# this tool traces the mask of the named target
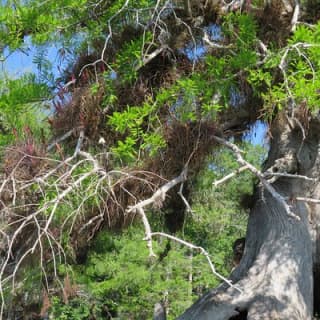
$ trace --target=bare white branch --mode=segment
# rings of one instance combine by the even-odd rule
[[[205,256],[207,260],[211,270],[213,274],[233,288],[242,294],[242,290],[236,286],[229,280],[216,271],[216,270],[210,258],[210,256],[208,252],[202,247],[198,246],[176,237],[165,233],[159,232],[153,232],[152,234],[151,232],[151,237],[156,236],[164,237],[174,241],[183,245],[191,249],[198,251]]]
[[[145,207],[152,204],[156,204],[159,208],[165,199],[167,192],[175,186],[180,183],[184,182],[187,178],[187,167],[185,167],[181,174],[177,177],[168,182],[157,190],[154,193],[151,197],[145,200],[141,201],[135,205],[127,207],[127,213],[134,212],[138,213],[140,216],[144,225],[145,231],[145,236],[144,240],[146,240],[148,248],[149,248],[150,256],[155,256],[154,251],[153,253],[152,245],[151,228],[145,213],[144,210]]]
[[[47,151],[51,151],[56,145],[57,144],[65,140],[71,136],[75,131],[77,129],[72,129],[70,130],[61,136],[57,138],[47,146]]]
[[[220,179],[215,181],[212,183],[214,187],[216,187],[221,184],[231,179],[242,172],[249,169],[247,165],[245,165],[239,168],[235,171],[227,175]]]
[[[151,53],[146,56],[143,60],[141,64],[136,67],[135,70],[137,71],[146,65],[151,61],[158,55],[163,52],[163,51],[167,49],[167,46],[163,46],[155,50]]]
[[[84,130],[81,130],[79,136],[75,150],[74,155],[75,156],[77,156],[78,152],[79,153],[82,146],[82,145],[84,138]]]
[[[316,179],[308,177],[303,175],[293,174],[286,173],[270,172],[267,172],[263,173],[263,175],[267,180],[270,177],[274,176],[275,177],[283,177],[296,179],[300,179],[312,182],[315,182],[316,180]]]
[[[213,274],[233,288],[240,292],[242,292],[239,288],[233,285],[232,282],[217,272],[213,264],[207,251],[203,248],[199,246],[194,245],[186,241],[165,233],[159,232],[152,232],[148,219],[144,211],[144,207],[156,203],[162,203],[164,200],[167,192],[176,185],[180,183],[183,184],[187,177],[187,167],[185,167],[181,174],[177,177],[168,182],[156,191],[153,196],[145,200],[141,201],[137,204],[133,206],[129,206],[126,212],[137,212],[140,216],[144,225],[145,231],[145,236],[144,240],[146,240],[149,251],[150,256],[155,256],[152,246],[152,236],[158,236],[165,237],[183,245],[187,247],[201,252],[206,258]],[[182,191],[180,187],[180,192],[182,195]]]
[[[306,203],[311,203],[320,204],[320,200],[318,199],[311,198],[305,197],[296,197],[295,200],[299,201],[308,202]]]
[[[126,212],[133,212],[140,208],[143,208],[149,205],[154,203],[158,206],[160,206],[163,202],[165,200],[166,194],[168,191],[178,184],[183,182],[186,181],[187,177],[187,167],[185,167],[185,168],[180,175],[173,179],[168,182],[156,191],[151,197],[140,202],[135,205],[131,206],[130,205]]]
[[[212,137],[218,142],[221,144],[226,146],[233,151],[236,157],[238,163],[243,166],[247,166],[250,171],[259,179],[261,183],[279,203],[283,206],[285,210],[288,215],[289,216],[298,220],[300,220],[300,219],[297,215],[293,213],[286,201],[284,197],[279,194],[271,184],[267,181],[262,173],[255,167],[251,164],[245,160],[241,154],[242,153],[240,149],[234,144],[226,140],[216,136]]]
[[[296,25],[297,25],[300,13],[300,5],[298,0],[295,1],[295,6],[291,21],[291,32],[294,32],[296,29]]]
[[[181,183],[180,188],[178,192],[178,194],[181,198],[185,205],[187,210],[187,212],[193,213],[193,211],[189,203],[183,194],[183,189],[184,183]]]

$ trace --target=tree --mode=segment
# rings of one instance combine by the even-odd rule
[[[213,273],[223,280],[222,284],[205,295],[177,319],[311,319],[319,310],[319,177],[319,110],[320,26],[318,14],[310,2],[270,1],[266,3],[234,1],[228,4],[218,1],[81,1],[40,2],[35,1],[2,1],[0,40],[5,50],[23,49],[27,38],[40,47],[52,43],[58,44],[61,59],[74,59],[57,81],[52,104],[55,113],[48,119],[51,129],[51,140],[39,147],[30,129],[16,138],[16,143],[5,148],[1,195],[1,213],[3,218],[0,287],[2,302],[1,313],[7,312],[5,294],[26,276],[23,266],[27,263],[36,265],[48,289],[57,273],[57,266],[72,257],[80,262],[90,241],[103,227],[122,228],[135,218],[141,218],[150,255],[154,257],[153,238],[163,237],[173,240],[205,255]],[[239,166],[235,172],[216,182],[216,186],[245,170],[250,171],[257,181],[250,207],[244,254],[239,264],[227,279],[216,271],[205,249],[174,236],[183,226],[186,208],[192,210],[192,185],[204,168],[211,153],[222,146],[231,150]],[[249,126],[261,118],[267,123],[270,145],[268,156],[261,171],[248,161],[236,142],[241,140]],[[154,211],[163,210],[168,233],[153,231],[146,213]]]

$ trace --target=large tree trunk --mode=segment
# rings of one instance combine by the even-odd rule
[[[194,319],[200,320],[211,319],[217,320],[232,319],[259,319],[304,320],[311,319],[313,315],[313,309],[314,291],[318,296],[317,289],[313,289],[313,279],[319,279],[319,245],[319,222],[319,205],[298,201],[296,197],[305,197],[320,198],[320,189],[318,181],[320,173],[320,161],[319,148],[320,125],[317,119],[312,120],[304,129],[298,115],[296,120],[281,113],[273,123],[271,131],[272,136],[269,154],[266,162],[265,171],[295,173],[315,178],[314,182],[296,178],[286,178],[282,177],[270,182],[282,196],[287,198],[293,212],[298,218],[289,216],[283,205],[259,185],[255,195],[255,202],[249,217],[244,255],[240,263],[230,276],[233,282],[241,291],[231,288],[224,284],[208,293],[178,318],[179,320]],[[319,302],[319,297],[315,296],[315,301]]]

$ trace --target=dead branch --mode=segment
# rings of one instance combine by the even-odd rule
[[[236,289],[237,291],[242,292],[241,290],[232,284],[230,280],[227,279],[217,272],[211,260],[208,252],[203,248],[192,244],[186,241],[165,233],[159,232],[152,232],[148,219],[145,213],[144,208],[147,206],[156,203],[159,207],[159,200],[161,205],[165,199],[166,193],[177,184],[182,183],[187,179],[187,167],[185,167],[181,174],[177,177],[168,182],[160,188],[149,198],[145,200],[139,202],[138,204],[128,207],[127,212],[137,212],[140,216],[142,220],[145,230],[145,238],[149,252],[150,257],[154,257],[155,255],[153,251],[152,244],[152,236],[158,236],[165,237],[183,245],[187,247],[201,252],[206,258],[209,264],[212,273],[230,286]]]
[[[205,32],[203,37],[203,41],[208,45],[213,48],[220,49],[229,49],[233,47],[232,45],[222,45],[216,42],[212,42],[209,38],[209,35]]]
[[[74,156],[75,156],[79,153],[82,146],[83,141],[85,137],[84,134],[84,130],[81,130],[79,136],[76,147],[74,152]]]
[[[155,50],[143,59],[142,63],[138,65],[135,69],[137,71],[144,67],[146,65],[151,61],[157,56],[165,50],[168,49],[167,46],[163,46]]]
[[[168,182],[157,190],[154,193],[151,197],[140,202],[135,205],[127,207],[127,213],[133,212],[139,214],[141,218],[144,225],[145,231],[145,238],[143,239],[147,241],[147,246],[149,250],[151,256],[155,256],[152,247],[152,243],[151,228],[148,220],[144,211],[145,207],[151,204],[156,204],[157,208],[161,206],[165,199],[167,192],[171,189],[176,185],[183,182],[187,179],[187,168],[186,166],[179,176],[175,178]]]
[[[299,201],[308,202],[306,203],[311,203],[320,204],[320,200],[318,199],[311,198],[305,197],[296,197],[295,200]]]
[[[229,180],[240,173],[244,171],[249,169],[247,165],[245,165],[239,168],[235,171],[218,180],[217,180],[212,183],[214,187],[216,187],[221,184]]]
[[[193,213],[193,211],[189,203],[183,194],[183,189],[184,183],[181,183],[180,188],[178,192],[178,194],[181,198],[185,205],[187,210],[187,212]]]
[[[296,29],[296,25],[297,25],[300,13],[300,5],[298,0],[296,0],[295,3],[295,5],[293,15],[291,21],[291,32],[294,32]]]
[[[156,236],[164,237],[174,241],[183,245],[191,249],[198,251],[205,256],[207,260],[211,270],[213,274],[226,283],[231,287],[232,287],[238,291],[238,292],[242,293],[242,290],[237,287],[238,286],[233,285],[231,281],[224,277],[219,273],[216,270],[210,258],[210,256],[208,252],[203,248],[199,246],[197,246],[184,240],[180,239],[176,237],[165,233],[159,232],[154,232],[150,234],[151,237]]]
[[[0,231],[7,244],[6,247],[6,254],[1,261],[0,270],[0,296],[1,302],[0,319],[4,309],[4,285],[11,279],[12,283],[11,286],[14,290],[16,276],[22,265],[23,261],[37,250],[39,250],[39,264],[45,279],[47,279],[45,263],[47,259],[44,254],[44,241],[48,244],[48,248],[51,253],[54,273],[57,277],[57,259],[61,260],[61,254],[65,257],[64,249],[55,235],[51,233],[50,227],[51,227],[58,208],[63,203],[68,203],[68,196],[79,189],[83,188],[83,182],[91,177],[98,176],[98,180],[93,179],[88,185],[84,191],[86,195],[79,204],[79,205],[71,214],[67,216],[62,224],[62,229],[69,219],[73,216],[73,221],[70,228],[72,230],[75,220],[81,213],[81,209],[90,198],[97,195],[102,188],[102,183],[109,180],[105,178],[108,174],[99,164],[97,159],[90,154],[80,150],[81,146],[81,141],[85,134],[80,134],[75,154],[63,161],[51,160],[57,163],[54,168],[35,178],[30,181],[20,181],[15,178],[14,172],[15,167],[8,178],[4,179],[1,185],[1,189],[11,187],[14,194],[11,204],[3,203],[3,207],[0,212],[4,215],[8,214],[13,217],[17,215],[18,219],[14,218],[13,222],[9,226],[4,225]],[[29,187],[39,188],[45,200],[47,191],[54,188],[56,192],[56,197],[47,200],[40,205],[39,203],[32,204],[28,203],[16,205],[15,200],[21,197]],[[35,227],[35,236],[27,239],[24,244],[24,251],[18,252],[14,252],[16,243],[30,227],[31,225]],[[76,175],[72,173],[85,162],[90,162],[93,168],[88,168],[86,172]],[[16,259],[13,270],[7,275],[7,271],[10,266],[9,260],[13,258]],[[34,210],[25,216],[18,213],[19,212]],[[103,192],[109,192],[109,189],[103,189]],[[5,228],[13,228],[8,232]],[[80,155],[84,159],[78,159]]]
[[[166,195],[166,193],[176,185],[185,181],[186,181],[187,177],[187,167],[185,167],[185,168],[181,173],[180,175],[168,182],[156,191],[153,195],[153,196],[140,202],[135,205],[131,206],[130,205],[126,212],[133,212],[137,210],[139,208],[143,208],[151,204],[155,203],[159,208],[165,199]]]
[[[242,155],[241,156],[242,151],[234,144],[226,140],[216,136],[212,137],[218,142],[223,145],[224,145],[233,151],[236,157],[238,163],[243,166],[247,166],[250,171],[256,176],[264,187],[264,188],[268,190],[273,197],[283,206],[285,210],[288,215],[289,216],[298,220],[300,220],[300,219],[297,215],[293,213],[286,201],[284,197],[279,194],[272,185],[268,182],[263,174],[255,167],[244,159]]]
[[[56,145],[57,144],[65,140],[71,136],[75,131],[77,129],[73,128],[75,129],[70,130],[61,136],[57,138],[47,146],[47,150],[48,152],[52,150]]]
[[[303,175],[293,174],[286,173],[272,172],[266,172],[262,175],[267,179],[268,179],[273,176],[274,177],[283,177],[287,178],[300,179],[312,182],[315,182],[316,180],[315,178],[311,178]]]

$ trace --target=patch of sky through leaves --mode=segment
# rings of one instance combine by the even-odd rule
[[[208,47],[207,46],[204,42],[202,38],[198,37],[200,38],[194,38],[186,47],[181,50],[187,56],[190,61],[195,62],[199,61],[202,57],[203,58],[208,51]],[[203,28],[203,32],[207,34],[209,40],[215,42],[219,42],[223,40],[223,36],[221,28],[218,24],[217,24],[212,23],[207,26]]]
[[[267,125],[264,121],[257,120],[254,124],[250,126],[247,133],[244,138],[247,141],[255,145],[259,144],[264,146],[264,147],[268,148],[267,131]],[[196,37],[188,43],[188,45],[181,50],[187,57],[191,61],[195,63],[204,58],[208,51],[208,47],[205,43],[202,37]],[[213,23],[203,28],[203,35],[207,34],[208,38],[210,41],[218,44],[222,42],[223,38],[223,33],[221,27],[217,24]],[[244,94],[234,85],[230,90],[229,105],[234,108],[238,108],[246,103],[246,98]],[[182,104],[183,100],[181,97],[173,107],[175,111]]]

